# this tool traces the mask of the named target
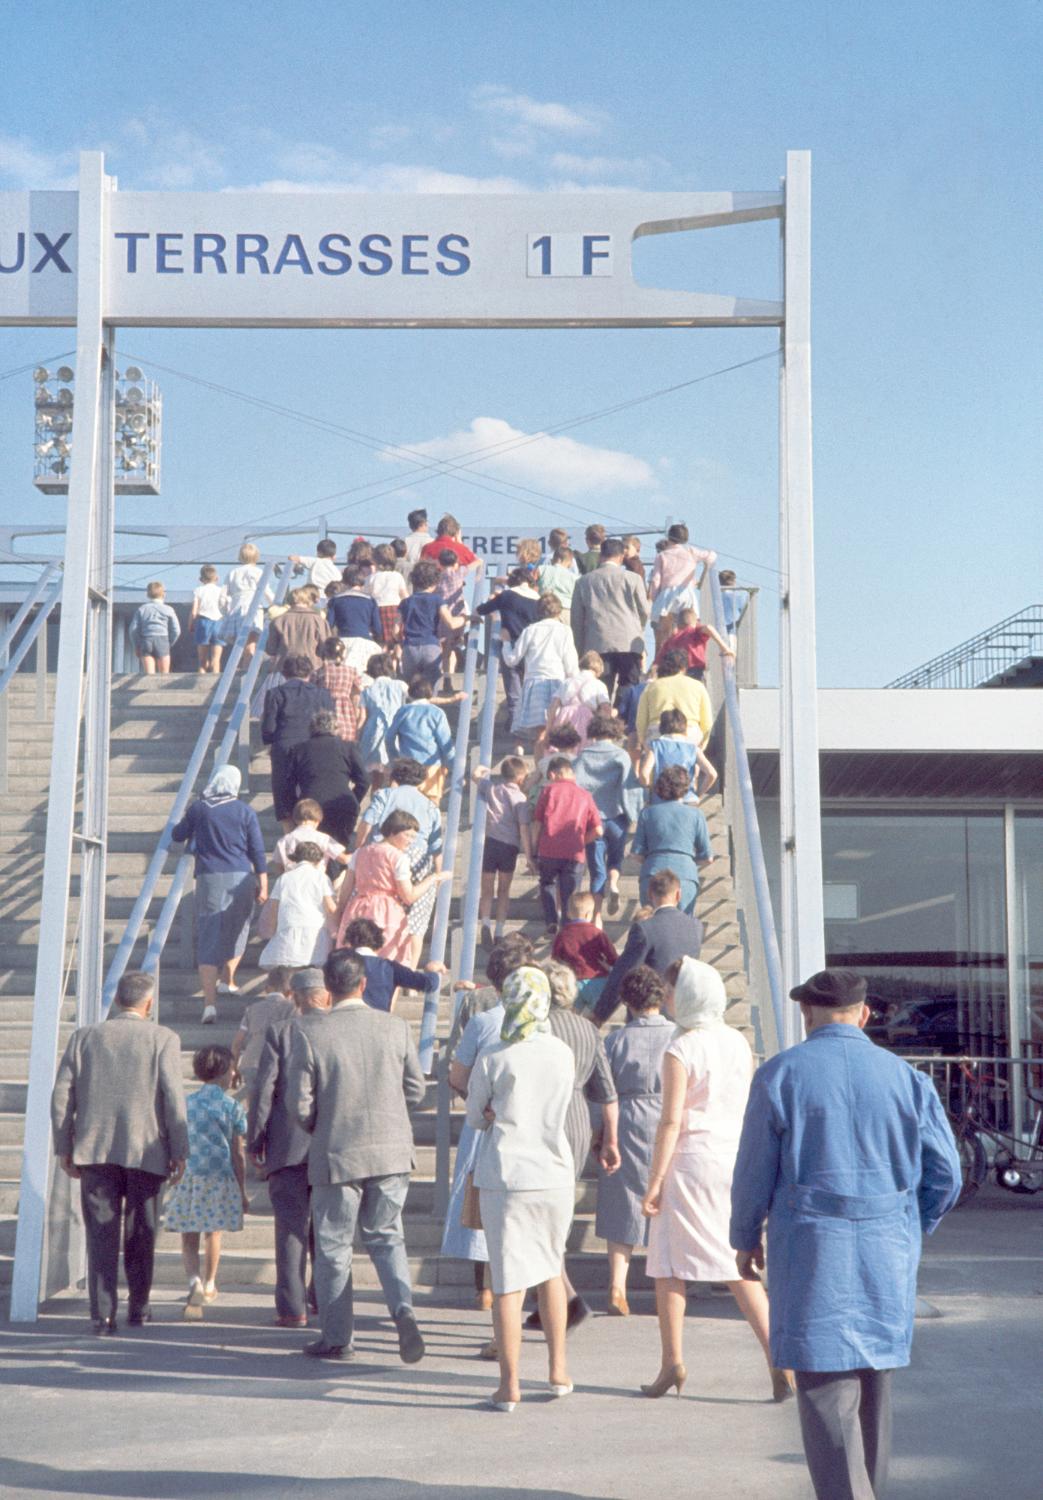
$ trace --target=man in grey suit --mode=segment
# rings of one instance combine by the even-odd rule
[[[611,696],[617,683],[621,687],[636,684],[640,679],[645,630],[650,614],[648,597],[642,580],[623,566],[626,548],[620,539],[610,538],[602,543],[600,566],[579,578],[572,597],[570,619],[578,654],[596,650],[605,662],[604,683]]]
[[[620,988],[627,973],[639,964],[650,965],[660,976],[665,976],[672,963],[685,956],[698,958],[704,935],[702,921],[680,910],[681,884],[677,875],[670,869],[656,871],[649,879],[648,895],[653,908],[651,914],[634,922],[629,931],[625,947],[610,972],[603,988],[586,1016],[600,1027],[611,1017],[620,1002]]]
[[[402,1018],[368,1008],[364,1002],[365,972],[363,960],[351,949],[338,949],[328,959],[323,970],[333,1006],[319,1026],[298,1025],[293,1040],[287,1093],[291,1109],[311,1138],[307,1164],[315,1242],[315,1279],[322,1336],[304,1350],[317,1359],[351,1358],[353,1326],[351,1275],[353,1242],[356,1224],[379,1277],[388,1308],[396,1324],[401,1358],[408,1364],[423,1358],[424,1343],[415,1319],[401,1217],[415,1157],[409,1110],[422,1101],[427,1088],[409,1026]]]
[[[149,1305],[161,1192],[165,1182],[180,1180],[188,1155],[188,1133],[181,1073],[181,1043],[175,1032],[148,1022],[153,1003],[154,977],[144,973],[126,973],[120,981],[111,1015],[101,1023],[75,1030],[58,1068],[51,1105],[54,1152],[66,1174],[79,1179],[87,1243],[89,1301],[95,1333],[115,1334],[118,1299],[118,1265],[122,1219],[125,1271],[129,1294],[128,1324],[138,1326],[151,1320]]]
[[[267,1030],[250,1098],[247,1140],[249,1153],[255,1162],[265,1168],[275,1230],[276,1290],[276,1326],[305,1327],[308,1321],[306,1285],[310,1219],[310,1196],[307,1161],[311,1140],[288,1107],[286,1092],[292,1046],[297,1024],[320,1023],[330,1008],[330,998],[322,971],[312,966],[293,972],[291,985],[296,1011],[272,1023]]]

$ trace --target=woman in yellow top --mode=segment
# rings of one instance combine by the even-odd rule
[[[657,669],[657,676],[645,687],[638,704],[636,729],[639,742],[646,745],[658,726],[660,715],[668,709],[679,709],[686,718],[689,736],[699,745],[705,745],[713,722],[713,713],[708,693],[703,683],[687,675],[688,658],[685,651],[673,651],[665,654]]]

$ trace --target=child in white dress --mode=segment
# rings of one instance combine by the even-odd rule
[[[324,870],[325,853],[317,842],[306,840],[297,844],[289,855],[292,867],[276,881],[271,897],[276,919],[276,932],[262,950],[258,962],[262,968],[280,964],[296,968],[323,964],[331,946],[327,920],[336,910],[333,888]]]

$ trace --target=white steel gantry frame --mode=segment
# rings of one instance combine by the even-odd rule
[[[76,1278],[77,1247],[69,1240],[45,1254],[53,1169],[49,1120],[66,966],[70,882],[75,841],[82,854],[77,1021],[85,1025],[100,1018],[105,902],[114,507],[112,448],[114,417],[113,329],[120,320],[105,303],[109,288],[109,214],[117,183],[105,174],[101,153],[83,153],[80,164],[76,283],[77,369],[76,429],[70,483],[44,878],[11,1310],[12,1321],[34,1322],[40,1299]],[[691,294],[680,294],[684,316],[649,311],[630,317],[456,318],[451,326],[778,326],[781,338],[779,520],[782,596],[780,641],[781,945],[786,988],[824,965],[813,544],[810,298],[810,151],[790,151],[780,194],[692,195],[693,213],[642,225],[636,232],[663,232],[775,218],[781,223],[782,303],[754,305],[704,298],[705,315],[691,311]],[[602,203],[603,218],[625,214],[629,206],[621,195]],[[83,812],[78,830],[75,815],[82,730]],[[793,1006],[783,1045],[800,1039],[799,1011]],[[410,326],[447,326],[444,320],[409,317]],[[174,320],[185,326],[216,321],[188,316]],[[68,1191],[51,1216],[57,1231]],[[25,314],[5,320],[23,325],[35,321]]]

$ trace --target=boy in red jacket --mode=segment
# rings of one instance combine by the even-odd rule
[[[577,892],[569,899],[567,919],[554,940],[551,956],[570,968],[577,978],[576,1010],[582,1010],[592,1005],[604,986],[605,980],[618,958],[617,950],[601,928],[594,921],[595,900],[590,892]]]
[[[670,651],[679,650],[685,652],[688,659],[687,675],[701,681],[705,676],[707,643],[711,639],[717,644],[723,655],[734,658],[735,652],[712,626],[700,622],[694,609],[684,609],[678,616],[679,629],[665,641],[655,657],[657,665]]]
[[[557,883],[563,915],[578,884],[588,843],[601,836],[602,826],[596,805],[590,793],[576,783],[571,761],[564,756],[554,756],[547,766],[548,783],[539,794],[533,818],[533,835],[540,894],[548,936],[554,936],[558,931],[559,915],[554,888]]]

